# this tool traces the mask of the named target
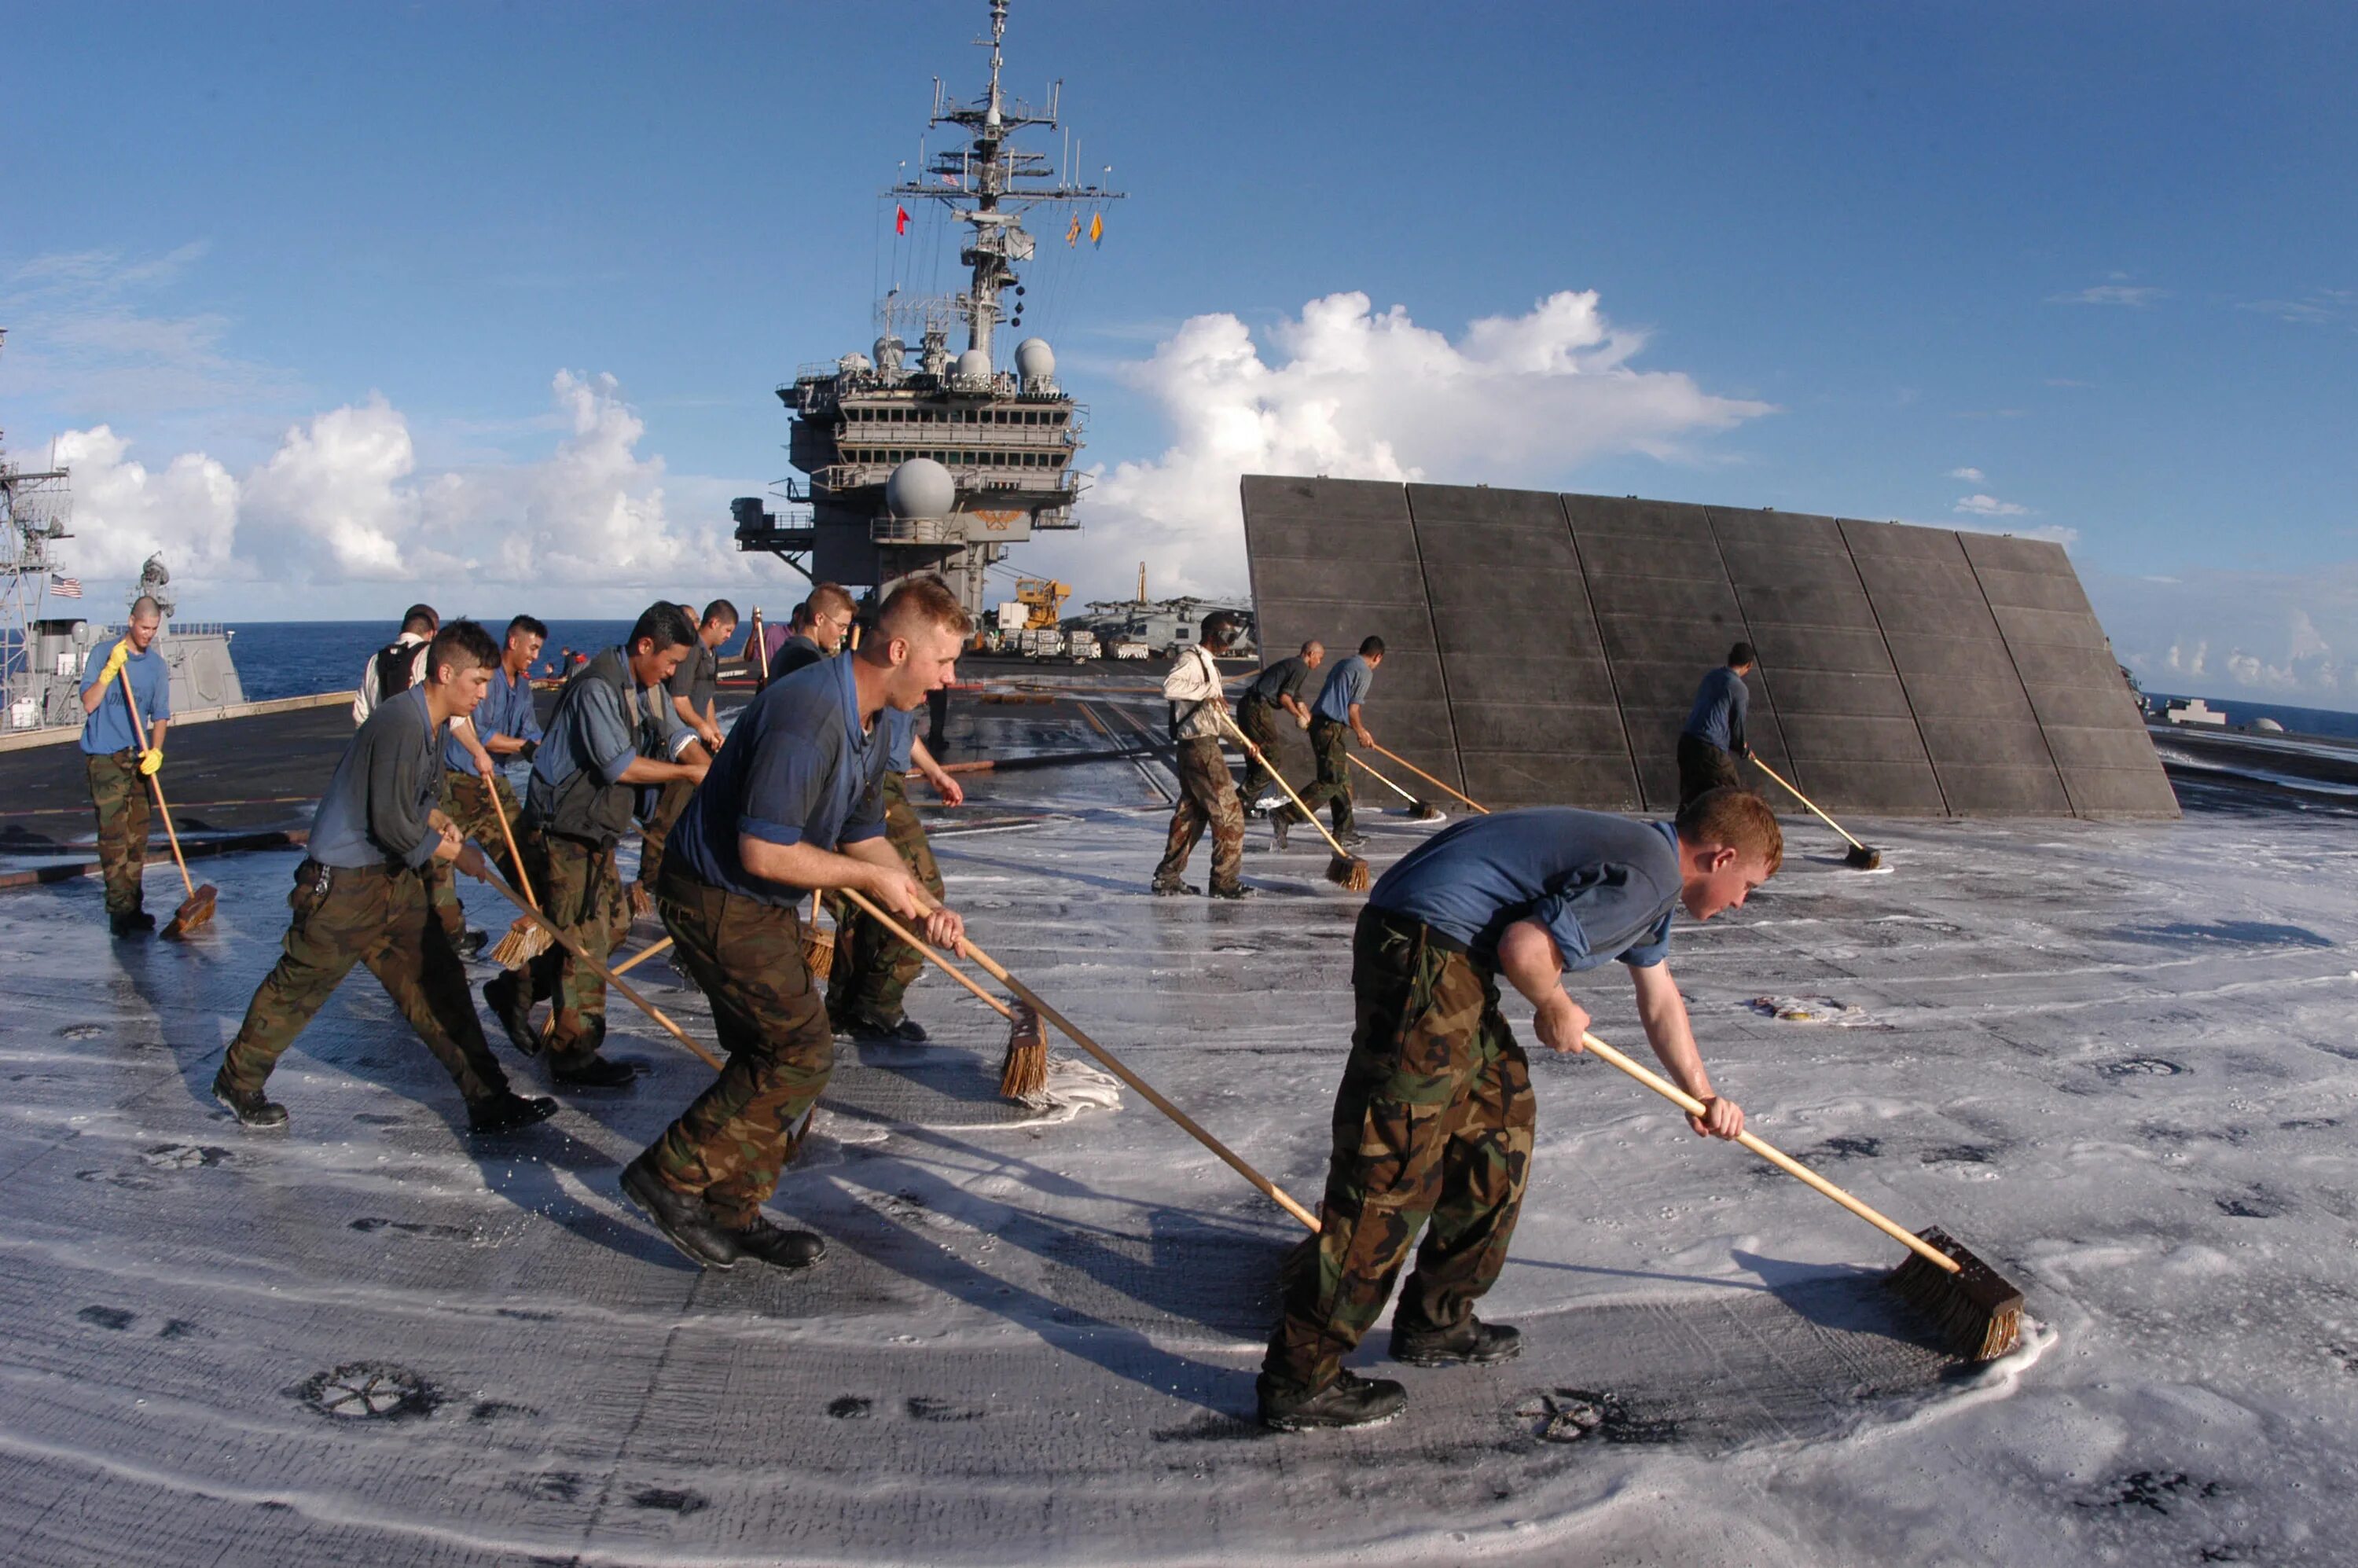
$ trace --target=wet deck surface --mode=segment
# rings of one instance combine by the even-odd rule
[[[1944,1225],[2026,1287],[2043,1327],[2031,1354],[1980,1373],[1957,1368],[1876,1284],[1898,1249],[1736,1150],[1701,1143],[1635,1087],[1582,1058],[1535,1061],[1541,1137],[1515,1257],[1484,1313],[1524,1327],[1526,1357],[1495,1370],[1409,1371],[1410,1412],[1377,1431],[1277,1439],[1248,1422],[1273,1265],[1297,1227],[1138,1098],[1055,1122],[1026,1121],[992,1097],[1002,1026],[935,976],[911,996],[936,1044],[840,1054],[839,1083],[776,1208],[831,1238],[812,1275],[692,1271],[616,1195],[618,1170],[706,1080],[705,1070],[624,1010],[614,1046],[654,1069],[628,1097],[573,1099],[554,1123],[492,1146],[464,1136],[456,1093],[364,975],[350,979],[273,1079],[294,1120],[283,1136],[244,1134],[205,1089],[282,930],[291,850],[212,860],[221,916],[196,945],[108,943],[93,880],[0,894],[8,1007],[0,1011],[0,1521],[13,1562],[1660,1562],[1664,1563],[2328,1561],[2354,1516],[2342,1480],[2358,1428],[2353,1005],[2357,850],[2345,818],[2201,809],[2176,826],[1867,824],[1891,871],[1858,876],[1798,824],[1788,871],[1744,913],[1678,934],[1672,957],[1717,1078],[1767,1135],[1909,1223]],[[931,813],[951,891],[985,946],[1295,1195],[1314,1202],[1347,1024],[1347,938],[1359,902],[1322,880],[1325,853],[1249,854],[1249,905],[1146,896],[1163,827],[1152,768],[1103,764],[974,779],[963,811]],[[962,706],[957,739],[1002,749],[1105,742],[1063,706]],[[658,960],[641,969],[654,1001],[708,1039],[702,1001]],[[1626,985],[1606,976],[1585,990],[1606,1039],[1638,1041]],[[1392,816],[1372,824],[1379,867],[1425,831]],[[1605,1418],[1589,1438],[1557,1443],[1576,1401]],[[1830,1022],[1779,1020],[1758,999],[1778,996]],[[1390,1374],[1379,1329],[1356,1364]]]

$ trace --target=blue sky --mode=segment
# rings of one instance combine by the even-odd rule
[[[1033,316],[1094,417],[1091,458],[1112,466],[1087,537],[1022,557],[1113,593],[1146,554],[1167,583],[1234,584],[1234,467],[1277,462],[2034,530],[2067,538],[2122,651],[2155,686],[2358,707],[2358,146],[2345,85],[2358,69],[2358,13],[2320,6],[1131,5],[1016,0],[1010,82],[1030,93],[1059,76],[1084,167],[1126,189],[1101,251],[1069,253],[1046,233]],[[0,421],[21,457],[68,432],[93,579],[158,537],[181,537],[194,589],[218,614],[382,615],[447,579],[520,571],[595,611],[637,599],[653,578],[700,591],[777,572],[725,557],[725,501],[783,476],[785,418],[769,390],[802,363],[864,344],[897,162],[914,156],[936,73],[963,94],[979,85],[980,1],[856,5],[46,6],[11,17],[12,90],[0,103],[15,214],[0,242]],[[1206,408],[1249,414],[1264,433],[1237,449]],[[1510,342],[1553,365],[1534,399]],[[1539,302],[1593,290],[1578,321]]]

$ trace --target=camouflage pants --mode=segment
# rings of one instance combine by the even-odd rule
[[[1271,1380],[1305,1390],[1323,1388],[1377,1321],[1420,1230],[1424,1238],[1395,1316],[1397,1326],[1455,1327],[1495,1281],[1504,1262],[1527,1179],[1535,1117],[1526,1059],[1498,1010],[1497,980],[1459,951],[1438,944],[1419,923],[1369,907],[1362,912],[1355,935],[1353,979],[1357,1016],[1353,1047],[1333,1113],[1333,1149],[1318,1236],[1306,1239],[1284,1278],[1282,1315],[1263,1367]]]
[[[1238,729],[1272,763],[1278,759],[1279,732],[1278,720],[1283,710],[1249,697],[1240,703],[1235,719]],[[1274,772],[1249,753],[1245,773],[1238,791],[1241,804],[1248,808],[1266,793],[1276,790]]]
[[[506,1094],[508,1081],[490,1052],[473,1006],[463,968],[430,911],[424,877],[410,869],[329,869],[307,860],[297,869],[289,903],[293,915],[277,963],[257,989],[224,1061],[223,1075],[241,1092],[261,1090],[274,1065],[357,962],[368,968],[451,1076],[471,1107]]]
[[[1340,834],[1354,830],[1353,799],[1347,750],[1349,727],[1317,715],[1309,725],[1308,736],[1316,763],[1316,777],[1311,787],[1302,793],[1302,803],[1313,816],[1322,805],[1329,806],[1336,833]]]
[[[722,892],[676,871],[658,881],[656,904],[680,965],[708,997],[727,1063],[716,1080],[642,1156],[666,1184],[684,1195],[700,1195],[718,1224],[736,1228],[751,1222],[773,1191],[791,1150],[791,1128],[817,1099],[832,1073],[833,1042],[825,1010],[801,956],[802,925],[795,911]]]
[[[151,800],[148,782],[137,772],[138,752],[128,750],[86,758],[89,786],[98,818],[97,842],[104,885],[104,907],[109,915],[136,914],[143,906],[142,875],[150,824]]]
[[[1712,789],[1725,786],[1742,787],[1735,755],[1699,737],[1682,733],[1678,739],[1676,754],[1680,779],[1679,799],[1681,810],[1701,795]]]
[[[860,1015],[889,1025],[902,1020],[904,993],[922,971],[925,961],[916,949],[892,935],[879,923],[836,892],[825,900],[836,926],[836,940],[827,997],[827,1012],[839,1023]],[[944,883],[920,820],[909,801],[902,775],[888,771],[882,784],[887,838],[910,871],[937,901],[944,897]]]
[[[522,806],[504,775],[488,784],[477,773],[445,770],[440,806],[462,834],[480,844],[492,862],[513,884],[518,870],[507,848],[512,834],[519,851],[528,857],[538,857],[537,832],[524,821]],[[503,816],[508,831],[502,831]]]
[[[631,919],[612,846],[597,847],[550,833],[536,836],[539,862],[533,882],[544,915],[575,938],[588,953],[604,957],[627,935]],[[597,1053],[605,1027],[605,987],[603,979],[560,945],[553,945],[527,966],[531,1002],[550,1000],[553,1008],[544,1039],[552,1067],[568,1068],[582,1065]]]
[[[1242,807],[1217,739],[1200,738],[1180,741],[1174,768],[1182,789],[1171,820],[1164,854],[1153,875],[1157,886],[1180,882],[1188,860],[1208,824],[1214,838],[1210,886],[1220,891],[1238,887],[1243,849],[1244,822]]]
[[[641,856],[635,880],[639,886],[651,890],[656,881],[665,845],[670,833],[698,787],[694,780],[680,778],[665,782],[657,793],[652,812],[643,822]]]

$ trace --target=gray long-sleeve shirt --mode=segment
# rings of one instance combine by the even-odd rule
[[[1748,708],[1748,687],[1732,668],[1724,665],[1705,675],[1682,731],[1726,752],[1740,752],[1746,746],[1746,723]]]
[[[446,728],[433,722],[423,687],[415,687],[376,705],[340,760],[315,815],[308,847],[308,858],[322,865],[344,869],[381,868],[394,862],[419,868],[431,860],[441,839],[427,821],[439,800]]]

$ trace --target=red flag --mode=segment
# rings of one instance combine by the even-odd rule
[[[896,203],[895,230],[896,235],[905,234],[910,220],[910,215],[904,208]]]

